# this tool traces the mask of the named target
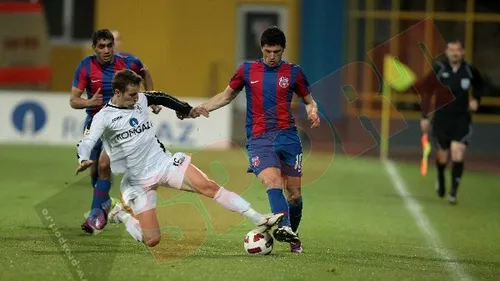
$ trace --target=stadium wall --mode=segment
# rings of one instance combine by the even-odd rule
[[[1,100],[0,107],[0,118],[5,121],[0,132],[0,144],[8,143],[13,144],[58,145],[76,145],[83,136],[83,127],[86,115],[83,110],[75,110],[68,105],[69,99],[67,95],[58,95],[52,92],[6,91],[0,91]],[[202,118],[194,120],[190,119],[180,121],[172,110],[164,110],[158,115],[151,114],[151,119],[154,125],[157,136],[168,149],[172,147],[190,149],[208,148],[213,149],[223,149],[231,146],[231,117],[232,107],[228,106],[211,114],[209,119]],[[192,104],[202,103],[205,99],[199,98],[179,97]]]
[[[198,96],[210,96],[224,88],[236,69],[238,42],[238,7],[243,4],[278,6],[285,8],[288,12],[288,36],[290,44],[286,54],[290,60],[297,60],[297,53],[298,1],[294,0],[258,0],[250,1],[218,0],[206,1],[148,0],[147,5],[134,1],[108,0],[98,0],[96,7],[96,28],[107,28],[120,30],[123,38],[123,51],[131,52],[141,58],[146,65],[151,69],[155,84],[155,88],[169,91],[176,95],[193,97]]]

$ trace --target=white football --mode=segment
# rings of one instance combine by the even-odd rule
[[[245,250],[248,254],[255,255],[265,255],[270,254],[273,249],[273,245],[274,241],[273,237],[267,232],[261,233],[255,230],[252,230],[245,235],[244,242],[244,246]]]

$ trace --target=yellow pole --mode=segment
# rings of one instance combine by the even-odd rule
[[[381,129],[380,138],[380,158],[383,160],[388,159],[389,153],[390,122],[391,116],[391,89],[389,85],[384,80],[383,87],[383,95],[384,99],[382,103]],[[397,57],[399,53],[399,48],[398,39],[394,39],[395,36],[397,36],[399,27],[399,0],[392,0],[391,17],[391,36],[392,40],[390,42],[390,54]]]

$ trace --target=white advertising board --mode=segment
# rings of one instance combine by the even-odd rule
[[[0,91],[0,115],[2,122],[0,133],[0,143],[52,144],[57,145],[76,145],[81,139],[83,135],[83,130],[86,114],[84,110],[75,110],[69,106],[69,94],[44,92],[8,91]],[[165,108],[157,115],[151,113],[151,118],[156,130],[157,136],[167,149],[171,147],[193,149],[208,147],[221,149],[229,147],[231,138],[232,112],[230,105],[211,113],[209,119],[202,117],[194,119],[179,120],[172,110]],[[182,98],[178,97],[194,106],[202,103],[205,99]]]

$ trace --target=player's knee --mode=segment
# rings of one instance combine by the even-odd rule
[[[459,161],[463,161],[464,157],[464,152],[459,150],[460,151],[456,151],[452,152],[451,156],[451,160],[456,162]]]
[[[291,202],[297,203],[300,201],[301,197],[301,192],[300,187],[295,187],[293,188],[287,187],[287,200]]]
[[[448,152],[446,151],[438,151],[437,154],[437,161],[441,164],[446,164],[448,160]]]
[[[262,183],[268,188],[284,187],[282,186],[284,186],[282,177],[278,174],[278,175],[273,174],[269,174],[264,177],[261,178]]]
[[[161,240],[161,236],[160,233],[157,234],[149,236],[145,236],[144,239],[144,244],[148,246],[149,247],[154,247],[159,244]]]

